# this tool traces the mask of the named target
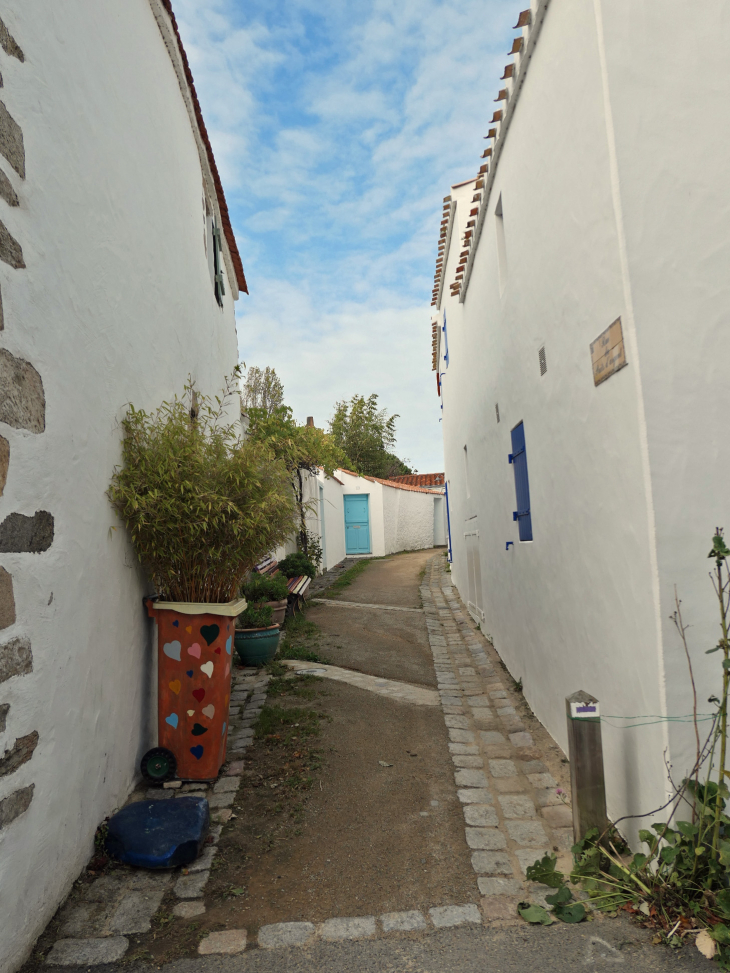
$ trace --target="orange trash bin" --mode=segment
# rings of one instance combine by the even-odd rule
[[[156,620],[158,632],[158,747],[149,751],[142,760],[142,773],[151,782],[160,782],[175,777],[185,780],[211,780],[217,777],[226,755],[234,634],[234,619],[246,606],[245,598],[226,604],[213,605],[160,602],[145,599],[148,615]],[[165,755],[167,750],[174,758]]]

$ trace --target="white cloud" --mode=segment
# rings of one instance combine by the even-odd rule
[[[239,303],[240,352],[248,364],[274,365],[284,381],[287,398],[300,418],[310,414],[323,423],[337,399],[378,392],[382,405],[399,414],[399,450],[423,471],[442,466],[440,416],[430,364],[430,292],[442,198],[451,184],[475,174],[519,5],[500,0],[365,0],[357,5],[327,0],[173,0],[226,191],[252,295]]]

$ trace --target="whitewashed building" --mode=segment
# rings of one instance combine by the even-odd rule
[[[439,486],[430,488],[356,474],[339,468],[330,478],[321,471],[315,475],[307,474],[304,479],[308,530],[320,539],[323,554],[321,570],[326,571],[348,557],[381,556],[404,551],[427,549],[447,544],[446,506],[443,488]],[[290,543],[277,550],[276,557],[280,559],[297,548],[293,538]]]
[[[567,746],[565,697],[582,688],[600,699],[610,816],[648,813],[664,803],[668,788],[663,757],[665,750],[679,780],[695,760],[693,726],[673,719],[692,713],[692,694],[683,647],[672,622],[676,584],[689,634],[701,712],[712,711],[706,700],[720,685],[719,657],[704,652],[718,641],[717,610],[705,560],[716,525],[730,527],[730,452],[726,442],[730,400],[730,210],[727,204],[727,173],[730,168],[730,21],[720,0],[696,7],[674,0],[658,6],[645,0],[535,0],[519,17],[511,58],[503,74],[478,175],[451,188],[444,205],[433,299],[433,358],[441,396],[455,582],[539,717],[563,748]],[[642,823],[634,819],[620,826],[633,838]]]
[[[72,0],[59,4],[36,0],[7,0],[0,24],[0,281],[3,310],[0,339],[0,741],[0,883],[0,970],[16,970],[89,858],[97,825],[128,797],[142,755],[154,742],[157,720],[151,628],[142,606],[146,580],[105,495],[113,468],[121,459],[119,422],[130,403],[149,411],[182,389],[190,375],[204,393],[218,392],[238,361],[234,303],[246,285],[219,178],[169,0]]]

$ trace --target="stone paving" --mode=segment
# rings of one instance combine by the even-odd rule
[[[524,894],[525,869],[544,854],[556,851],[564,860],[573,842],[572,815],[555,791],[557,784],[540,758],[540,753],[517,713],[515,695],[504,684],[497,668],[498,658],[492,646],[474,626],[453,585],[444,557],[433,558],[421,591],[443,712],[449,735],[457,793],[463,807],[466,843],[472,850],[472,862],[485,913],[503,914],[515,898]]]
[[[233,816],[231,808],[240,782],[244,756],[253,739],[253,727],[265,702],[269,676],[254,669],[234,669],[229,714],[229,730],[226,771],[216,782],[193,782],[171,781],[160,787],[139,788],[129,796],[127,803],[148,799],[173,799],[186,794],[207,797],[211,811],[211,841],[192,865],[170,872],[147,872],[135,869],[120,868],[71,893],[60,914],[60,936],[45,959],[47,964],[64,966],[105,964],[121,960],[129,946],[128,936],[148,932],[164,897],[171,889],[177,901],[172,910],[175,916],[191,918],[206,911],[203,896],[223,824]],[[210,952],[239,952],[221,939],[221,947]]]
[[[323,663],[314,663],[290,660],[282,660],[284,665],[288,666],[298,674],[310,674],[349,684],[386,697],[417,705],[434,706],[440,705],[440,699],[436,690],[368,674]]]

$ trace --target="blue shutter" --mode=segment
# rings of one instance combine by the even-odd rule
[[[445,367],[448,368],[449,364],[448,340],[447,333],[447,329],[446,314],[444,310],[443,324],[442,331],[444,335],[444,347],[445,345],[444,357]]]
[[[531,518],[529,486],[525,441],[524,426],[521,422],[511,431],[512,451],[509,457],[509,462],[513,464],[514,472],[517,510],[513,512],[513,519],[518,522],[520,541],[529,541],[533,539]]]

